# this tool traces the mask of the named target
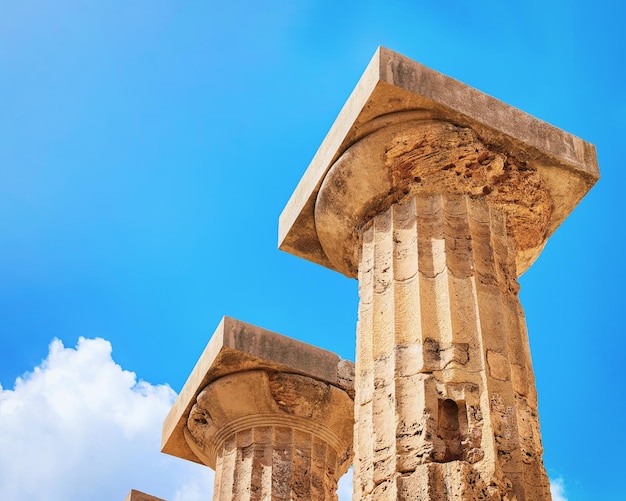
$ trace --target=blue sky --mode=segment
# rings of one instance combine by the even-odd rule
[[[602,179],[553,236],[538,261],[521,279],[538,389],[546,466],[551,479],[560,479],[562,498],[570,501],[623,499],[624,442],[623,355],[626,351],[622,315],[626,308],[621,282],[626,258],[624,228],[623,117],[626,113],[624,7],[621,2],[401,2],[216,2],[153,0],[91,2],[76,0],[0,0],[0,425],[0,465],[12,464],[14,475],[0,468],[0,493],[11,492],[14,499],[66,499],[81,493],[91,499],[122,499],[132,487],[169,499],[191,500],[207,477],[151,452],[153,434],[158,448],[161,417],[182,385],[223,314],[332,350],[353,360],[357,300],[357,282],[276,250],[278,215],[378,45],[384,45],[591,142],[597,147]],[[83,427],[87,436],[110,433],[117,450],[94,444],[101,456],[151,458],[122,464],[126,474],[89,475],[81,491],[63,491],[91,451],[71,444],[77,438],[59,431]],[[114,420],[98,429],[101,409],[136,400],[133,434]],[[14,473],[29,468],[43,484],[64,486],[33,495]],[[47,461],[31,462],[44,438],[51,451]],[[94,376],[101,369],[121,381],[118,390]],[[73,409],[71,426],[50,395]],[[88,407],[80,391],[109,397]],[[74,450],[72,464],[66,454],[53,455],[53,450]],[[160,409],[148,418],[142,407]]]

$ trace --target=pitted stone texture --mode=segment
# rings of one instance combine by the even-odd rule
[[[228,375],[213,382],[200,393],[189,415],[185,436],[191,450],[206,464],[216,469],[215,500],[336,500],[337,480],[346,472],[352,461],[353,400],[345,392],[330,384],[301,375],[270,372],[258,370]]]
[[[485,145],[472,130],[444,122],[424,120],[398,123],[374,132],[353,145],[337,160],[328,173],[320,189],[315,208],[315,218],[318,237],[326,255],[337,270],[348,276],[357,276],[360,229],[366,225],[372,217],[410,194],[428,194],[469,195],[473,198],[481,198],[506,215],[507,230],[515,242],[517,274],[528,268],[542,249],[547,238],[552,209],[550,195],[537,171],[524,161]]]
[[[357,342],[355,420],[354,499],[495,500],[550,500],[549,485],[543,466],[535,390],[524,316],[517,295],[518,287],[515,276],[515,242],[508,234],[505,215],[483,200],[467,195],[414,195],[374,217],[363,231],[359,281],[360,300]]]

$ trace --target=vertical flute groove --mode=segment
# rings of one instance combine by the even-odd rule
[[[394,280],[393,225],[392,208],[374,218],[374,271],[373,318],[372,342],[374,366],[373,422],[374,430],[374,485],[373,496],[395,498],[395,484],[396,428],[392,426],[395,421],[394,359],[393,355],[395,322]]]
[[[355,365],[356,377],[362,383],[355,385],[355,431],[370,437],[369,441],[362,440],[355,442],[354,472],[354,501],[361,499],[356,493],[360,493],[363,498],[371,493],[374,487],[373,466],[373,454],[370,439],[374,436],[373,413],[373,399],[374,381],[372,336],[373,330],[374,256],[374,229],[372,224],[364,231],[359,272],[359,293],[360,297],[357,333],[356,361]]]
[[[302,501],[337,501],[337,465],[340,459],[334,449],[321,439],[307,432],[280,426],[258,426],[251,429],[238,432],[225,441],[217,460],[214,500],[219,501],[291,501],[295,499]]]

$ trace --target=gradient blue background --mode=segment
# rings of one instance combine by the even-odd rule
[[[606,1],[444,2],[394,1],[331,2],[116,0],[0,0],[0,385],[11,389],[15,378],[41,363],[54,336],[73,347],[80,336],[110,339],[115,361],[150,383],[168,383],[178,392],[223,314],[329,349],[353,360],[357,301],[357,282],[276,250],[278,217],[323,138],[378,45],[384,45],[591,142],[597,147],[602,179],[553,236],[539,260],[521,279],[539,395],[546,468],[552,478],[563,478],[568,501],[624,499],[625,440],[624,367],[625,183],[623,152],[626,107],[624,3]]]

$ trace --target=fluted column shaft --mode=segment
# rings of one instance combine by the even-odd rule
[[[274,500],[280,501],[303,500],[336,500],[337,481],[335,477],[338,464],[337,453],[326,443],[310,433],[284,426],[256,426],[233,434],[226,439],[218,454],[216,472],[214,500],[218,501],[233,500],[249,501]]]
[[[483,200],[467,195],[414,194],[373,217],[362,231],[362,247],[358,272],[360,301],[357,334],[355,422],[354,500],[510,500],[525,501],[550,499],[549,486],[543,465],[535,386],[524,316],[517,294],[514,241],[507,233],[504,214]]]

